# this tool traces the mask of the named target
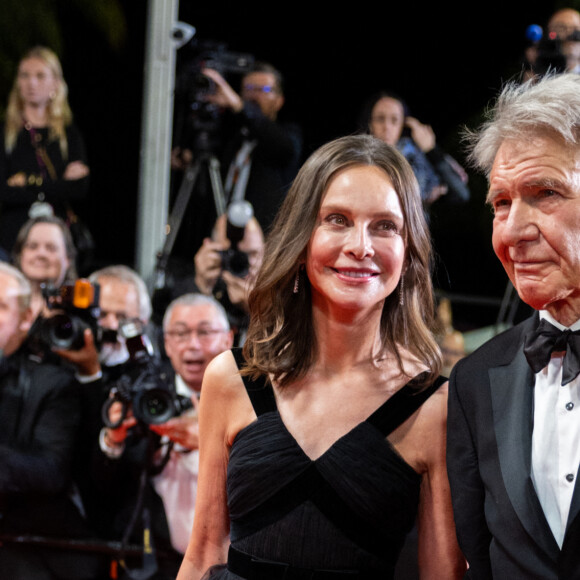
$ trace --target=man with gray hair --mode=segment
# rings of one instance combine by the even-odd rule
[[[580,75],[571,74],[551,75],[522,85],[510,84],[503,89],[488,121],[477,134],[472,135],[472,158],[489,178],[488,202],[494,212],[492,245],[521,299],[536,311],[531,318],[496,337],[456,365],[450,376],[448,430],[448,468],[458,537],[469,566],[468,579],[509,578],[547,580],[580,579],[580,486],[578,481],[580,458],[580,127]]]
[[[91,329],[87,328],[84,333],[84,345],[81,349],[61,350],[55,351],[74,368],[82,401],[82,427],[78,435],[74,467],[75,480],[86,517],[95,532],[103,536],[107,535],[111,516],[109,502],[103,502],[88,468],[92,450],[102,427],[102,409],[109,396],[109,392],[119,378],[132,370],[135,365],[130,359],[129,352],[119,330],[123,322],[138,320],[145,328],[151,315],[151,303],[145,282],[132,268],[121,264],[107,266],[92,273],[89,277],[90,282],[99,285],[99,307],[100,313],[97,323],[103,336],[103,341],[97,341]]]

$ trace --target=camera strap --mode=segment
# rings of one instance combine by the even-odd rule
[[[141,471],[136,504],[130,521],[125,531],[122,542],[122,547],[120,552],[119,563],[124,569],[128,578],[132,580],[148,580],[157,572],[158,568],[156,553],[153,537],[151,530],[151,522],[150,511],[144,504],[145,495],[147,491],[147,486],[149,470],[149,464],[152,456],[153,442],[152,432],[148,432],[147,451],[147,460]],[[125,548],[129,543],[130,537],[140,515],[142,520],[143,536],[142,567],[138,568],[129,568],[125,560]]]
[[[149,510],[145,507],[142,512],[143,532],[143,540],[142,567],[138,568],[128,568],[123,558],[119,561],[124,569],[128,578],[132,580],[148,580],[157,572],[158,568],[153,537],[151,530],[151,519]]]

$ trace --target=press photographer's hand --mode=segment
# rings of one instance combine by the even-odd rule
[[[84,346],[77,350],[66,350],[53,348],[53,351],[65,360],[73,364],[76,368],[79,375],[83,377],[91,377],[97,375],[101,370],[98,352],[95,343],[93,333],[88,327],[83,333],[84,341]]]
[[[248,303],[249,294],[251,289],[251,285],[248,278],[240,278],[227,271],[222,271],[222,277],[226,284],[230,302],[235,305],[247,311],[249,310]]]
[[[206,238],[194,258],[195,270],[195,283],[201,293],[210,295],[221,273],[222,267],[222,260],[219,252],[225,249],[224,244]]]
[[[110,424],[115,424],[119,423],[119,427],[105,427],[105,441],[106,445],[113,448],[123,446],[128,434],[129,429],[135,426],[137,422],[130,409],[126,409],[120,401],[112,401],[107,410],[107,414]]]
[[[233,89],[220,73],[213,69],[206,69],[201,70],[203,74],[213,81],[216,87],[215,91],[206,97],[207,101],[214,104],[231,110],[238,113],[243,109],[243,100]]]
[[[179,416],[174,417],[162,424],[150,425],[150,429],[161,436],[166,436],[172,441],[182,446],[187,449],[193,450],[199,448],[199,430],[197,412],[187,412]],[[198,403],[196,397],[192,397],[194,407],[197,411]]]
[[[411,131],[411,137],[418,147],[425,153],[429,152],[435,147],[436,141],[435,134],[431,126],[423,124],[415,118],[411,117],[406,117],[405,124]]]

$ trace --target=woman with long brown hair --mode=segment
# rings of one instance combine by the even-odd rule
[[[178,580],[209,578],[228,580],[267,578],[391,579],[402,544],[418,517],[420,578],[461,578],[465,565],[456,543],[445,464],[446,380],[439,376],[442,358],[433,336],[433,294],[430,276],[431,248],[416,181],[410,166],[394,148],[372,137],[360,135],[339,139],[320,148],[307,160],[293,184],[267,240],[264,261],[250,297],[250,327],[243,351],[235,350],[216,357],[206,371],[202,391],[200,415],[200,475],[193,532]]]

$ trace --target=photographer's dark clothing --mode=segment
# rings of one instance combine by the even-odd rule
[[[73,375],[62,367],[46,363],[38,364],[22,350],[0,362],[0,534],[11,536],[29,535],[56,540],[70,540],[89,539],[91,535],[80,512],[70,498],[72,457],[80,420],[80,403],[77,384]],[[2,577],[12,580],[27,580],[46,577],[52,580],[76,580],[96,578],[98,563],[93,555],[66,549],[13,543],[2,540],[0,546],[0,568]]]
[[[102,366],[102,377],[88,382],[81,382],[78,386],[81,404],[81,428],[78,434],[73,472],[75,482],[79,492],[87,520],[92,530],[101,538],[107,540],[111,538],[109,533],[112,520],[115,516],[115,508],[111,505],[108,497],[104,496],[95,481],[90,469],[93,455],[98,446],[99,433],[103,425],[102,410],[105,403],[109,398],[109,393],[112,387],[119,378],[130,370],[130,365],[126,363],[108,367]]]
[[[68,145],[68,155],[64,157],[58,140],[49,140],[47,128],[34,129],[30,131],[24,128],[19,132],[13,150],[8,152],[5,147],[4,127],[2,124],[0,150],[0,246],[10,253],[19,230],[28,219],[31,205],[41,197],[54,208],[54,214],[66,220],[66,204],[83,200],[88,192],[89,176],[76,180],[64,180],[63,175],[68,163],[79,161],[87,164],[87,157],[82,136],[75,125],[70,125],[65,129]],[[7,179],[18,173],[24,173],[28,184],[23,187],[8,186]],[[40,154],[35,145],[43,148],[46,154]]]
[[[99,448],[95,450],[90,473],[98,489],[102,500],[107,502],[109,511],[113,516],[110,523],[108,539],[119,541],[127,534],[128,523],[135,517],[135,525],[128,537],[131,545],[143,546],[143,536],[144,532],[142,514],[145,509],[150,516],[152,540],[159,570],[152,580],[174,580],[183,558],[183,553],[177,552],[172,545],[169,524],[163,500],[156,491],[155,479],[165,468],[170,457],[166,453],[172,451],[172,446],[163,441],[144,424],[140,423],[129,431],[122,455],[118,458],[110,458]],[[175,373],[168,364],[162,368],[168,378],[167,385],[175,386]],[[138,568],[141,564],[139,558],[128,561],[129,568]],[[138,510],[138,504],[141,500],[143,506]]]
[[[245,141],[256,141],[250,155],[251,165],[244,198],[253,205],[255,217],[265,233],[267,232],[299,168],[302,154],[302,134],[300,128],[295,124],[272,121],[264,116],[256,103],[246,102],[241,113],[231,115],[230,123],[233,133],[227,142],[222,159],[223,178],[225,183],[231,164]]]

